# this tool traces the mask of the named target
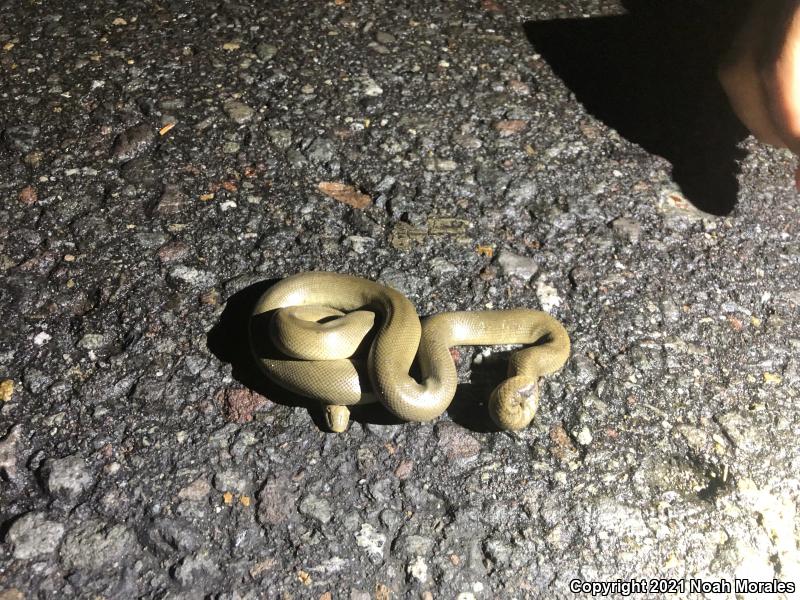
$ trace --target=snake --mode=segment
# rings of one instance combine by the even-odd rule
[[[507,376],[489,396],[489,414],[501,430],[520,430],[530,425],[539,405],[539,378],[557,372],[569,358],[571,340],[561,322],[545,312],[527,309],[465,311],[438,313],[421,320],[412,302],[398,290],[352,275],[314,271],[288,276],[272,286],[257,300],[250,318],[250,347],[260,370],[279,387],[322,403],[327,427],[334,432],[344,432],[348,426],[351,406],[379,402],[400,420],[425,422],[436,418],[446,410],[456,393],[457,370],[450,349],[455,346],[528,344],[510,355]],[[409,373],[416,359],[419,371],[419,381]]]

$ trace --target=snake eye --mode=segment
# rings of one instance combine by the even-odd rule
[[[539,401],[538,383],[536,379],[525,376],[516,376],[507,379],[497,386],[491,395],[489,403],[490,414],[495,423],[503,430],[518,430],[527,427],[535,415]]]

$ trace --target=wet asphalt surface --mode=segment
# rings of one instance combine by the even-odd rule
[[[0,282],[0,598],[569,598],[570,582],[659,577],[800,581],[798,500],[800,492],[800,325],[800,226],[791,155],[742,138],[697,56],[683,57],[656,16],[604,1],[528,2],[166,2],[0,3]],[[529,307],[550,311],[566,325],[574,345],[569,364],[543,383],[541,407],[531,427],[515,434],[491,428],[484,398],[502,376],[504,353],[462,348],[456,356],[462,384],[450,409],[433,423],[398,424],[380,410],[363,411],[343,435],[325,433],[317,409],[263,381],[247,356],[247,312],[269,282],[305,270],[332,270],[380,280],[407,293],[423,315],[454,309]],[[696,211],[678,189],[697,204],[722,217]]]

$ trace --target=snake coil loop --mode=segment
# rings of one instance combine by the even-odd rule
[[[535,344],[512,353],[507,378],[492,392],[489,404],[490,416],[501,429],[516,430],[526,427],[535,415],[539,400],[538,378],[561,369],[571,352],[568,334],[561,324],[547,313],[525,309],[440,313],[421,322],[412,303],[398,291],[365,279],[335,273],[311,272],[290,276],[269,289],[258,301],[251,317],[250,338],[252,351],[262,371],[279,386],[323,403],[328,427],[334,432],[345,431],[349,421],[349,406],[378,401],[403,421],[428,421],[440,415],[450,404],[457,388],[457,373],[449,348],[460,345]],[[417,381],[408,373],[416,357],[422,380]],[[367,347],[366,382],[358,353]]]

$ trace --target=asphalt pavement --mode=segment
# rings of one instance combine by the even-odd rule
[[[644,582],[636,597],[730,598],[677,585],[742,580],[800,585],[800,321],[800,225],[793,156],[746,137],[712,79],[717,50],[699,32],[730,30],[682,0],[662,9],[631,1],[407,0],[6,2],[0,11],[0,599],[65,598],[351,599],[587,598],[592,584]],[[399,423],[380,409],[362,410],[344,434],[326,433],[317,408],[265,382],[248,357],[247,320],[254,301],[273,281],[310,269],[356,274],[401,289],[424,315],[451,310],[523,307],[546,310],[566,325],[574,347],[566,368],[542,382],[540,411],[529,428],[514,434],[493,429],[485,398],[502,376],[508,349],[461,348],[455,353],[461,385],[451,408],[432,423]]]

